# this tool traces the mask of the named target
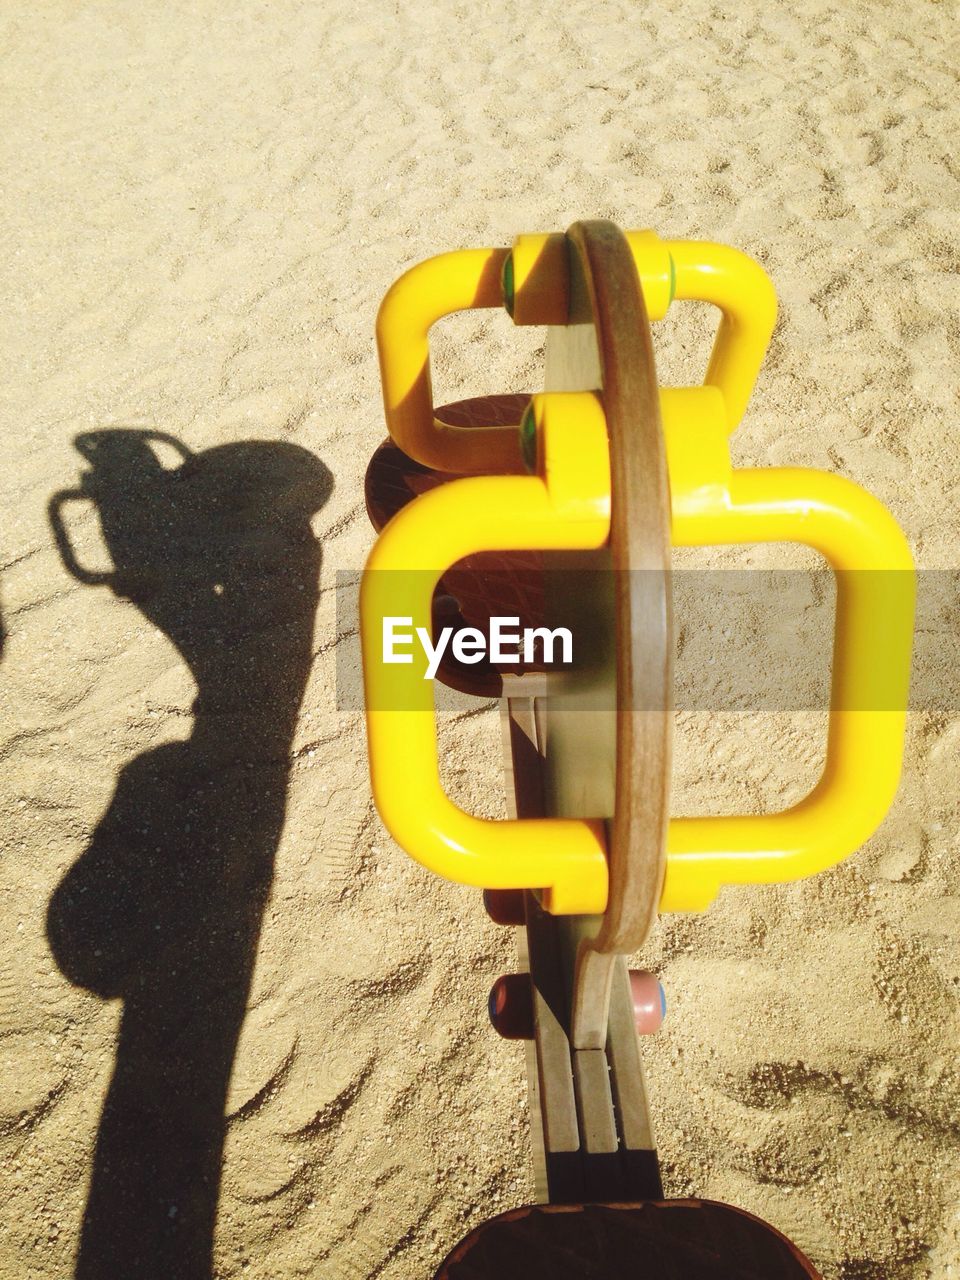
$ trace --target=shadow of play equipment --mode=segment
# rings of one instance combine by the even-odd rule
[[[285,812],[291,741],[310,666],[321,552],[309,522],[332,492],[331,474],[312,453],[291,444],[250,440],[193,453],[175,438],[155,432],[106,429],[81,435],[75,443],[89,466],[77,489],[56,494],[50,502],[51,523],[64,563],[76,580],[107,588],[130,602],[175,645],[198,686],[189,738],[152,747],[122,768],[112,799],[85,849],[58,886],[48,906],[48,937],[58,965],[70,980],[105,999],[123,1000],[115,1066],[101,1116],[76,1271],[80,1280],[115,1280],[127,1276],[209,1280],[225,1127],[225,1100]],[[113,567],[103,572],[85,569],[72,548],[65,516],[69,503],[93,503]]]

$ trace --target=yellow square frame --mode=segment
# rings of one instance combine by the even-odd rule
[[[371,552],[361,586],[361,625],[371,777],[375,801],[387,828],[407,853],[445,878],[489,889],[539,889],[545,906],[557,913],[600,914],[607,904],[608,879],[603,822],[549,818],[494,822],[469,815],[449,801],[440,784],[432,688],[415,667],[384,665],[380,650],[383,617],[397,614],[429,628],[432,589],[445,569],[466,555],[485,550],[595,549],[608,541],[610,524],[610,471],[606,427],[599,395],[551,393],[533,397],[540,440],[538,475],[508,474],[524,470],[516,428],[457,429],[436,421],[433,410],[427,333],[433,322],[453,310],[501,303],[501,275],[509,263],[515,318],[521,323],[563,323],[566,303],[556,236],[520,237],[511,255],[505,250],[468,250],[421,262],[389,290],[377,321],[387,425],[398,444],[418,461],[442,470],[501,472],[452,481],[417,498],[390,520]],[[827,756],[821,779],[805,799],[783,813],[670,819],[662,911],[703,910],[724,884],[785,882],[822,871],[857,849],[876,829],[893,800],[901,772],[913,630],[915,575],[908,545],[890,513],[864,489],[838,476],[800,468],[732,469],[727,437],[743,412],[772,330],[776,305],[769,282],[755,262],[723,246],[660,241],[650,232],[628,233],[652,318],[660,318],[675,295],[711,301],[724,312],[704,386],[660,391],[672,504],[672,541],[677,547],[795,541],[823,554],[838,579]]]

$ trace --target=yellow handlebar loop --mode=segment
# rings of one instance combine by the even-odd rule
[[[728,433],[732,432],[741,421],[761,367],[776,320],[777,302],[771,282],[760,266],[745,254],[723,245],[691,241],[668,241],[665,245],[673,262],[674,280],[673,297],[682,300],[696,300],[713,304],[721,310],[722,316],[704,382],[721,390],[726,405]]]
[[[460,310],[498,307],[502,304],[501,277],[507,249],[460,250],[436,256],[413,267],[391,286],[379,309],[376,326],[385,415],[390,435],[405,453],[427,467],[453,473],[523,473],[520,449],[516,427],[461,428],[441,423],[434,415],[428,336],[429,328],[442,317]]]
[[[516,324],[565,325],[568,317],[568,262],[566,237],[555,233],[519,236],[511,249],[460,250],[439,255],[409,269],[388,291],[378,313],[376,328],[386,422],[391,436],[403,451],[425,466],[450,473],[520,474],[524,470],[513,426],[455,427],[435,418],[428,337],[431,326],[446,315],[463,310],[507,306]],[[626,232],[651,321],[662,320],[674,298],[703,301],[717,306],[723,314],[704,381],[723,395],[728,435],[740,423],[772,333],[776,315],[776,298],[768,277],[752,259],[732,248],[707,242],[661,241],[653,231]]]
[[[451,880],[480,887],[541,889],[545,907],[559,913],[602,913],[607,903],[608,879],[603,822],[566,819],[492,821],[467,814],[448,799],[440,783],[432,688],[414,646],[411,662],[385,662],[384,619],[402,619],[406,632],[430,634],[432,593],[443,571],[462,557],[481,550],[595,549],[607,542],[610,524],[610,473],[605,421],[597,396],[584,393],[540,395],[532,399],[539,435],[538,476],[471,477],[452,481],[416,498],[387,524],[370,553],[361,584],[360,615],[370,767],[374,798],[385,825],[404,850],[432,871]]]
[[[888,511],[866,491],[841,477],[805,469],[773,468],[732,471],[727,492],[703,486],[694,500],[674,506],[673,545],[707,545],[791,541],[811,546],[825,557],[837,575],[837,597],[830,712],[825,768],[818,784],[806,798],[791,809],[775,814],[672,819],[669,827],[667,869],[660,910],[704,910],[724,883],[769,883],[793,880],[827,869],[860,847],[881,823],[896,793],[901,769],[912,644],[915,580],[911,554],[902,533]],[[668,455],[680,445],[667,429]]]

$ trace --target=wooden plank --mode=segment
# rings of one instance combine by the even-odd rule
[[[659,1176],[650,1128],[626,967],[619,953],[640,946],[656,916],[664,870],[670,725],[669,504],[649,328],[629,246],[612,224],[577,224],[568,234],[572,276],[570,325],[551,330],[548,341],[547,390],[602,389],[611,442],[613,501],[611,552],[555,558],[552,566],[581,577],[558,577],[556,606],[577,609],[579,638],[591,627],[595,662],[586,671],[555,675],[540,689],[504,686],[504,732],[513,814],[522,817],[550,814],[610,818],[610,900],[604,918],[552,918],[527,894],[527,949],[534,989],[536,1052],[527,1059],[537,1069],[531,1079],[531,1121],[539,1108],[546,1182],[551,1202],[628,1198],[659,1192]]]
[[[615,953],[599,951],[594,939],[584,939],[577,954],[570,1019],[571,1036],[575,1046],[582,1049],[596,1049],[606,1044],[611,986],[617,957]]]
[[[607,1058],[604,1050],[580,1050],[573,1053],[573,1072],[576,1091],[582,1149],[589,1154],[614,1153],[618,1151],[619,1139],[613,1109]]]
[[[579,1050],[573,1052],[573,1066],[581,1134],[581,1164],[584,1189],[583,1200],[592,1202],[620,1200],[624,1195],[623,1166],[611,1092],[607,1055],[601,1050]]]
[[[549,1182],[542,1116],[542,1107],[539,1090],[537,1047],[536,1040],[525,1041],[525,1069],[528,1087],[528,1109],[535,1203],[547,1203],[550,1198]]]
[[[571,305],[568,325],[551,328],[547,341],[547,390],[601,390],[610,439],[612,500],[611,551],[564,562],[580,566],[587,595],[609,595],[609,602],[590,600],[576,614],[596,613],[598,634],[605,625],[616,628],[615,652],[606,655],[601,634],[589,638],[600,655],[592,669],[557,683],[546,712],[552,741],[546,767],[549,811],[569,816],[610,818],[610,891],[607,910],[583,946],[572,1009],[573,1044],[598,1049],[605,1044],[611,966],[596,957],[633,951],[642,944],[656,918],[665,867],[670,761],[672,654],[670,591],[670,501],[650,329],[633,258],[625,237],[611,222],[576,223],[568,232]]]
[[[545,1143],[548,1159],[551,1152],[577,1152],[581,1146],[569,1042],[565,1026],[566,1020],[564,982],[553,922],[530,895],[528,899],[527,929],[531,979],[533,984],[535,1033],[538,1047],[538,1070],[539,1092]]]
[[[579,1202],[585,1194],[579,1155],[580,1133],[566,1015],[567,998],[556,921],[541,909],[533,894],[525,894],[527,927],[521,931],[518,947],[521,964],[530,973],[533,990],[535,1038],[526,1053],[528,1094],[537,1196],[555,1202]],[[508,781],[508,804],[513,816],[526,817],[542,816],[544,810],[541,740],[535,699],[518,684],[508,687],[514,695],[502,700],[502,720]]]
[[[613,977],[608,1028],[607,1050],[611,1068],[611,1080],[624,1144],[627,1148],[637,1150],[655,1150],[656,1146],[647,1104],[639,1039],[635,1029],[629,977],[625,960],[619,956]]]

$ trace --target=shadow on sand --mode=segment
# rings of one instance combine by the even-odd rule
[[[158,745],[122,769],[112,800],[82,855],[63,878],[48,904],[48,937],[59,967],[72,982],[123,1004],[115,1066],[101,1117],[75,1275],[83,1280],[210,1280],[225,1125],[225,1101],[284,817],[292,736],[310,665],[321,551],[309,523],[333,489],[329,471],[310,452],[290,444],[248,441],[192,454],[176,439],[155,432],[104,429],[79,436],[75,445],[89,464],[78,489],[55,494],[49,506],[55,536],[68,571],[86,584],[107,586],[134,605],[173,642],[194,676],[198,691],[189,739]],[[63,515],[67,503],[94,502],[114,569],[102,573],[85,570],[72,550]]]

